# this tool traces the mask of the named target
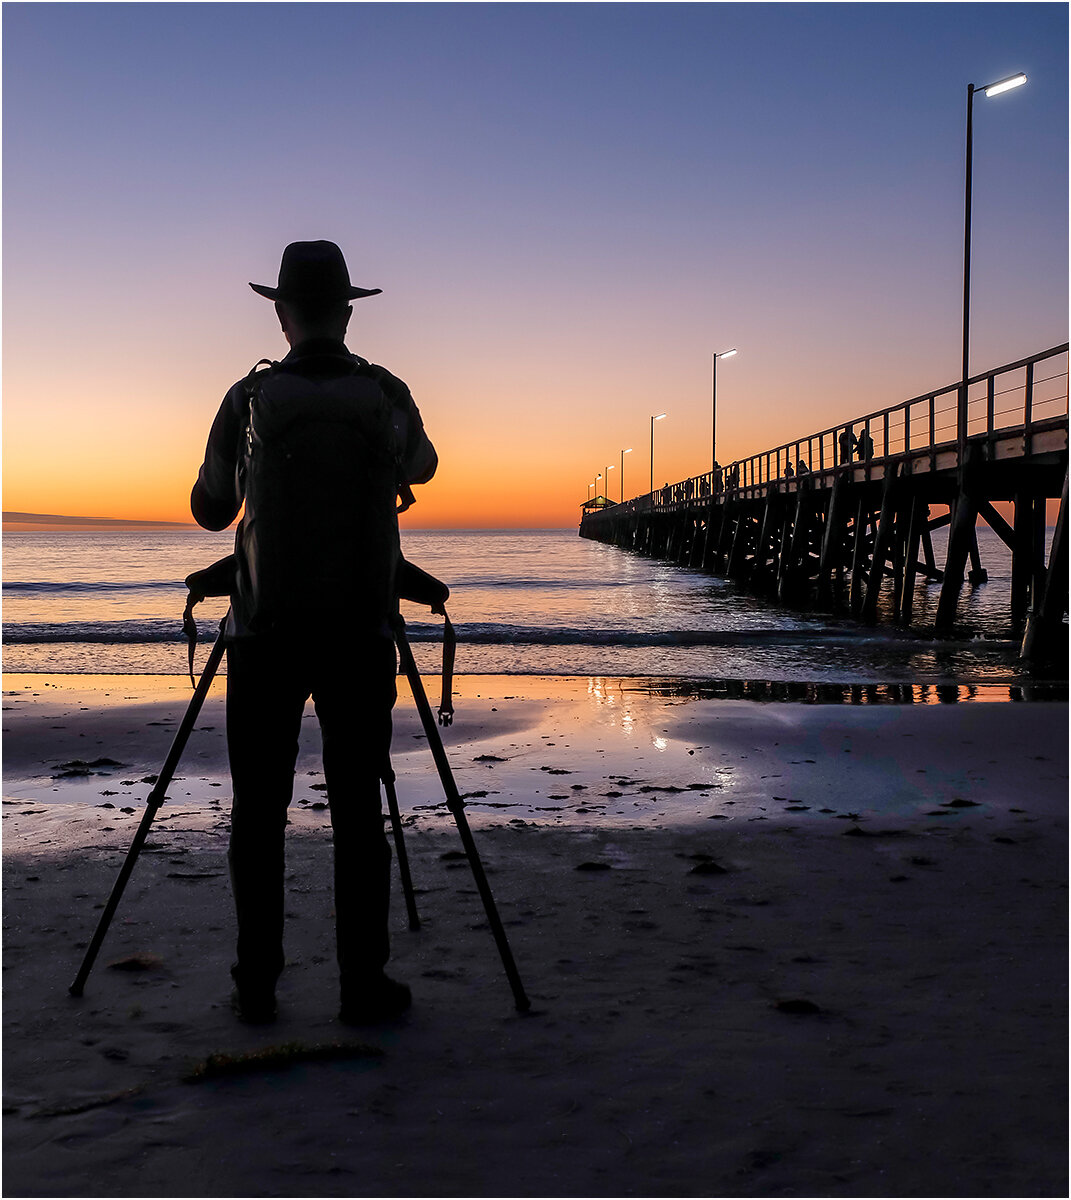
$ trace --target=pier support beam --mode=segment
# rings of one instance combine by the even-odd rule
[[[791,533],[787,541],[787,552],[779,573],[778,588],[778,600],[783,603],[792,603],[801,591],[799,584],[801,561],[805,557],[808,540],[808,530],[810,510],[806,502],[807,494],[801,484],[797,489],[795,509],[791,527]]]
[[[899,622],[906,625],[910,623],[913,609],[915,583],[920,564],[918,560],[922,532],[928,520],[929,507],[918,497],[913,497],[907,509],[907,523],[903,573],[899,580],[899,589],[896,601],[896,615]]]
[[[816,601],[819,607],[832,607],[834,600],[833,575],[838,566],[844,533],[842,528],[844,504],[844,476],[839,472],[834,480],[826,510],[824,527],[822,535],[818,574],[818,584]]]
[[[935,631],[940,634],[949,632],[954,624],[958,601],[968,557],[972,558],[972,569],[980,570],[980,562],[977,558],[977,540],[976,525],[979,512],[976,483],[982,452],[980,445],[972,444],[966,447],[962,456],[958,474],[958,494],[954,503],[941,591],[935,622]]]
[[[972,586],[988,582],[988,572],[982,565],[980,557],[977,534],[977,520],[970,533],[969,550],[971,569],[968,575],[968,579]]]
[[[895,513],[896,483],[900,468],[900,462],[887,463],[882,496],[881,508],[861,613],[862,619],[869,623],[876,622],[877,608],[882,581],[886,573],[885,567],[893,537]]]
[[[857,616],[862,610],[864,600],[863,583],[867,568],[868,545],[867,528],[870,518],[868,503],[865,496],[861,496],[857,505],[853,529],[853,537],[850,584],[850,611]]]
[[[723,508],[716,550],[713,561],[714,572],[719,575],[727,573],[727,564],[731,549],[734,527],[740,511],[740,505],[734,501],[731,505],[727,503]]]
[[[1035,603],[1027,624],[1020,656],[1025,659],[1065,658],[1067,651],[1067,629],[1062,619],[1068,600],[1068,533],[1067,529],[1068,481],[1065,475],[1058,517],[1050,553],[1048,568],[1040,601]]]
[[[775,515],[775,491],[771,488],[766,493],[755,551],[753,576],[761,585],[766,578],[767,572],[767,561],[770,550],[770,542],[776,528]],[[777,554],[775,549],[773,559],[774,574],[776,578]]]
[[[731,578],[740,578],[743,572],[743,565],[746,554],[748,538],[746,528],[752,521],[743,507],[738,510],[726,574]]]
[[[944,569],[944,575],[934,629],[939,633],[947,633],[953,628],[959,593],[963,583],[965,566],[968,558],[978,512],[977,506],[966,491],[961,491],[955,503]]]
[[[708,572],[713,570],[721,524],[724,518],[725,505],[716,505],[714,496],[712,496],[707,512],[706,526],[703,544],[702,556],[700,564],[701,569]]]

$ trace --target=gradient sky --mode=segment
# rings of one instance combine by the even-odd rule
[[[1053,4],[4,4],[4,509],[138,519],[189,520],[188,495],[220,397],[258,359],[286,352],[272,309],[246,282],[275,283],[282,246],[295,239],[331,238],[344,248],[354,281],[384,293],[356,304],[349,345],[409,382],[442,463],[405,522],[412,528],[574,525],[591,479],[626,448],[625,495],[648,491],[650,416],[657,412],[656,485],[709,469],[711,350],[740,347],[719,370],[719,458],[724,462],[955,381],[959,371],[966,87],[1025,70],[1027,87],[975,103],[972,371],[1013,360],[1067,340],[1068,6]]]

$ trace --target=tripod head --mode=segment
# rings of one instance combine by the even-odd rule
[[[445,604],[451,592],[446,584],[403,558],[399,561],[396,578],[396,594],[398,598],[428,606],[433,613],[445,616]],[[235,588],[238,561],[233,553],[205,568],[187,575],[185,582],[190,594],[190,607],[207,597],[230,596]]]

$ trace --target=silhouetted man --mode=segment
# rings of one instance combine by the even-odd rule
[[[857,445],[857,440],[852,427],[848,427],[840,433],[838,440],[839,450],[839,457],[842,464],[851,462],[853,453]]]
[[[379,781],[388,761],[397,668],[390,619],[394,606],[394,572],[399,556],[396,496],[431,478],[438,462],[409,391],[399,379],[347,351],[344,341],[353,301],[380,291],[353,287],[341,250],[331,242],[293,242],[283,253],[277,287],[250,284],[254,291],[272,300],[290,350],[283,360],[232,385],[216,416],[191,501],[193,516],[205,529],[222,530],[246,507],[236,534],[237,582],[227,626],[227,733],[233,790],[229,860],[238,924],[233,1003],[240,1018],[257,1023],[275,1018],[275,984],[283,968],[284,840],[304,704],[311,694],[322,734],[323,765],[334,838],[336,934],[343,1021],[364,1022],[395,1016],[410,1005],[409,988],[387,976],[390,849],[383,830]]]

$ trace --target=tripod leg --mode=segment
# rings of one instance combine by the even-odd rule
[[[400,616],[395,619],[395,637],[402,665],[410,684],[414,698],[445,793],[447,805],[455,820],[513,994],[517,1010],[523,1012],[531,1007],[524,990],[464,811],[464,803],[457,788],[405,631],[404,621]]]
[[[146,809],[75,979],[68,989],[72,996],[81,997],[84,987],[156,814],[164,802],[166,792],[217,670],[225,649],[222,625],[191,701],[176,733],[158,778],[146,800]]]
[[[392,770],[388,767],[383,776],[383,782],[386,793],[402,886],[407,909],[410,930],[415,931],[419,930],[420,924],[404,840],[402,824],[394,784],[395,776]]]

